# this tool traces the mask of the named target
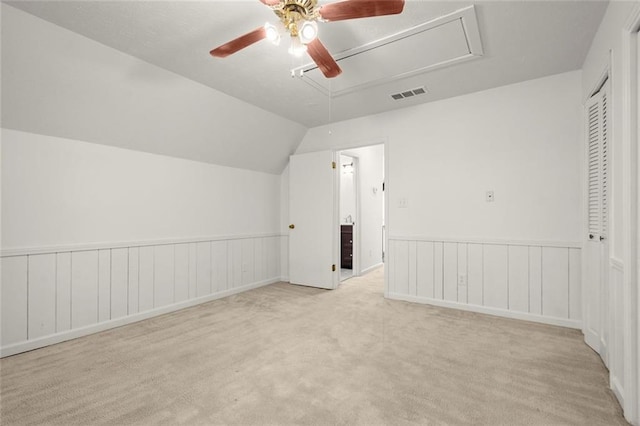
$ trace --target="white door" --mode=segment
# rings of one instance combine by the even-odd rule
[[[290,182],[289,189],[290,207],[289,246],[289,277],[291,283],[296,284],[329,289],[337,288],[337,275],[335,264],[335,215],[335,172],[334,153],[330,151],[317,152],[290,156]]]
[[[587,101],[586,107],[587,165],[588,178],[587,187],[587,214],[588,236],[585,246],[585,287],[586,304],[584,314],[584,331],[586,343],[599,353],[608,367],[609,361],[609,317],[610,313],[609,300],[610,295],[609,282],[608,224],[609,182],[609,160],[608,100],[607,83]]]

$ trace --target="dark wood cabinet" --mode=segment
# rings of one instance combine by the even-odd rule
[[[346,269],[353,269],[353,225],[341,225],[341,268]]]

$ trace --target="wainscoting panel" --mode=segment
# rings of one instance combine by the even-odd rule
[[[76,252],[72,252],[71,304],[71,320],[72,328],[79,328],[98,323],[98,309],[99,301],[98,292],[99,270],[99,250],[90,250],[92,251]]]
[[[129,254],[127,248],[111,249],[111,269],[110,298],[111,302],[110,307],[110,319],[125,317],[128,313],[128,292],[129,262]]]
[[[175,302],[181,302],[189,299],[189,248],[188,244],[176,244],[174,247],[174,279],[175,286],[174,290],[175,294]],[[219,242],[213,242],[212,245]]]
[[[130,315],[138,313],[139,303],[139,247],[132,247],[128,249],[129,255],[129,263],[128,269],[129,273],[128,278],[128,315]]]
[[[30,256],[28,260],[28,269],[29,273],[28,284],[28,304],[29,308],[28,315],[28,335],[31,339],[55,333],[56,308],[55,304],[56,300],[55,296],[56,292],[56,258],[55,254],[38,255]]]
[[[200,297],[211,293],[212,288],[211,283],[212,270],[211,265],[211,244],[206,242],[201,242],[197,244],[197,275],[196,296]]]
[[[2,258],[2,295],[1,300],[2,344],[3,346],[26,340],[28,335],[28,261],[27,257]]]
[[[581,257],[581,253],[579,249],[571,248],[569,251],[569,318],[579,320],[582,318],[582,293],[581,289],[582,287]]]
[[[169,305],[175,302],[175,245],[167,245],[154,247],[154,307],[164,306]]]
[[[443,250],[444,250],[442,242],[434,242],[434,271],[435,269],[434,278],[434,297],[438,299],[442,299],[444,292],[444,263]]]
[[[581,309],[580,244],[574,243],[500,242],[433,240],[426,238],[413,238],[391,237],[389,241],[389,298],[432,304],[576,328],[581,328]]]
[[[107,249],[99,250],[98,255],[98,322],[106,321],[110,319],[111,315],[111,254],[111,250]]]
[[[443,264],[444,278],[444,300],[453,301],[458,301],[458,296],[457,282],[458,278],[458,255],[457,244],[455,243],[446,242],[444,245],[444,260]]]
[[[71,329],[71,252],[57,253],[56,256],[57,265],[56,278],[56,332],[60,333]],[[20,258],[4,258],[3,260],[16,259]],[[3,283],[3,298],[4,296],[4,281]],[[26,259],[26,256],[21,257]]]
[[[457,256],[457,267],[458,275],[462,277],[462,281],[458,283],[458,301],[461,303],[468,303],[468,287],[467,283],[468,271],[468,244],[463,243],[456,246],[458,251]]]
[[[468,287],[467,291],[468,299],[468,304],[482,306],[483,304],[484,271],[483,264],[484,259],[483,254],[483,246],[480,244],[468,244],[468,259],[467,263],[468,267],[467,283]]]
[[[529,256],[528,247],[524,246],[508,246],[508,306],[510,310],[522,312],[529,312]]]
[[[212,287],[214,292],[219,292],[228,290],[227,281],[227,241],[214,241],[212,244],[212,256],[213,274],[212,279],[213,283]]]
[[[542,315],[542,247],[528,247],[529,255],[529,312],[538,315]]]
[[[502,245],[486,245],[482,248],[484,253],[483,260],[483,266],[484,274],[483,278],[484,286],[484,293],[483,298],[485,306],[501,309],[508,309],[508,246]]]
[[[434,242],[417,242],[416,263],[417,296],[432,298],[434,297],[434,279],[435,275],[434,260]]]
[[[568,318],[569,305],[568,301],[569,287],[569,268],[568,255],[569,249],[558,248],[554,247],[542,247],[542,312],[543,316],[563,318]]]
[[[10,252],[2,256],[1,318],[2,330],[0,354],[6,356],[119,326],[240,292],[280,280],[281,256],[281,235],[261,235],[255,236],[223,237],[206,240],[132,244],[129,248],[124,244],[65,248],[22,250],[18,253]]]
[[[138,272],[139,276],[138,281],[138,301],[137,312],[144,312],[153,309],[154,305],[154,265],[155,261],[154,256],[154,246],[139,247],[138,264]]]

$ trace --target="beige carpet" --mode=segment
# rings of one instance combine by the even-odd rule
[[[382,269],[347,281],[335,292],[280,283],[139,323],[1,360],[1,425],[54,423],[59,424],[372,424],[497,425],[533,424],[624,425],[621,411],[607,385],[607,372],[596,354],[585,345],[578,331],[428,306],[387,300],[382,297]]]

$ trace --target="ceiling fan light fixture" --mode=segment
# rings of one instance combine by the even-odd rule
[[[299,37],[301,42],[306,45],[316,39],[318,35],[318,27],[317,22],[313,21],[304,21],[300,27],[299,32]]]
[[[272,24],[268,23],[266,23],[264,27],[265,28],[266,36],[267,40],[268,40],[275,45],[279,45],[281,39],[280,32],[276,26]]]
[[[289,53],[296,57],[300,57],[305,53],[307,49],[306,45],[302,43],[299,37],[292,36],[291,39],[291,44],[288,50]]]

